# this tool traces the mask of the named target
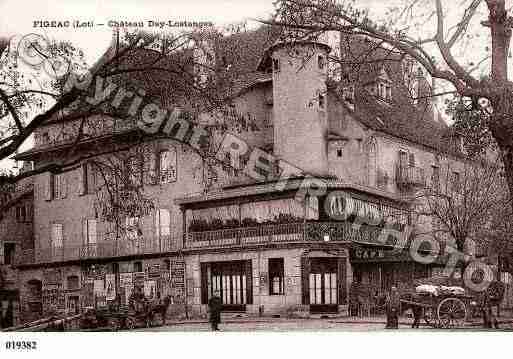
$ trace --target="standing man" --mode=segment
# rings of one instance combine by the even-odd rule
[[[387,320],[386,329],[398,329],[398,320],[400,308],[400,295],[396,287],[392,286],[389,294],[387,298],[386,308],[387,310]]]
[[[210,299],[208,303],[209,311],[209,318],[211,325],[212,330],[215,331],[219,331],[219,330],[218,326],[221,321],[222,300],[220,296],[219,290],[215,290],[213,295]]]

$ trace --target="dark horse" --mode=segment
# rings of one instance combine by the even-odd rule
[[[414,304],[415,300],[415,296],[411,294],[405,294],[401,295],[401,311],[400,315],[409,310],[410,308],[413,314],[414,320],[412,324],[412,328],[419,328],[420,324],[420,320],[422,319],[424,312],[424,310],[422,306]]]
[[[168,309],[171,302],[171,300],[170,296],[167,296],[160,300],[158,304],[148,304],[148,321],[151,325],[151,322],[152,324],[156,314],[158,314],[162,319],[163,325],[167,324],[166,323],[166,314]]]

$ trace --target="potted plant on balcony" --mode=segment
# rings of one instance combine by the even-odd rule
[[[244,218],[241,222],[241,236],[244,241],[253,243],[258,242],[265,240],[263,236],[264,223],[259,223],[257,219],[251,218]]]
[[[297,224],[302,222],[303,219],[292,214],[286,213],[281,213],[274,217],[273,225],[274,224],[271,236],[271,241],[293,241],[298,239],[298,235],[302,232]]]

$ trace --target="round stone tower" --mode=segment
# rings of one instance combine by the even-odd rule
[[[328,109],[327,79],[329,46],[319,42],[305,41],[292,43],[280,42],[273,45],[270,50],[272,60],[273,78],[273,112],[274,134],[274,153],[276,157],[300,169],[306,174],[314,176],[324,176],[328,175],[327,144],[326,140],[328,127],[327,123]]]

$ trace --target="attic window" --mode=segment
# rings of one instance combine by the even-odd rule
[[[318,66],[319,70],[324,70],[325,66],[325,60],[324,56],[320,55],[318,57]]]
[[[325,107],[325,98],[324,94],[319,94],[318,99],[319,103],[319,107],[320,109],[324,109]]]
[[[351,103],[355,102],[354,101],[354,86],[343,87],[343,99],[348,102]]]
[[[382,100],[389,102],[392,100],[391,87],[390,85],[381,81],[377,82],[376,87],[377,97],[381,99]]]
[[[275,72],[279,72],[280,70],[280,64],[279,59],[274,59],[272,60],[273,66],[273,71]]]

